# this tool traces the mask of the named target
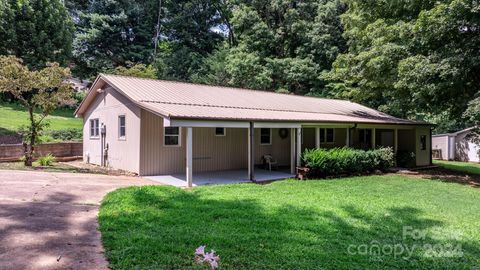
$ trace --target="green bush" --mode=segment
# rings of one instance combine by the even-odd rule
[[[416,164],[416,156],[414,152],[406,151],[398,151],[397,154],[397,160],[398,166],[407,168],[414,167]]]
[[[56,141],[64,141],[81,140],[83,135],[82,129],[72,128],[68,128],[70,129],[55,130],[49,131],[48,135]]]
[[[393,166],[395,158],[392,148],[383,148],[366,151],[348,148],[335,148],[333,149],[316,149],[306,150],[303,154],[303,160],[305,165],[311,169],[311,176],[318,176],[322,177],[343,175],[348,174],[361,174],[375,171],[376,170],[385,170]]]
[[[46,154],[48,155],[38,158],[38,161],[39,165],[44,166],[51,166],[56,159],[52,154]]]

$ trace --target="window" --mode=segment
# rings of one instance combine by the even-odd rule
[[[226,136],[225,128],[215,128],[215,136]]]
[[[426,150],[427,146],[426,139],[427,138],[426,135],[421,135],[420,138],[420,146],[421,150]]]
[[[119,133],[119,138],[121,139],[125,139],[126,133],[126,120],[125,115],[121,115],[118,117]]]
[[[270,145],[271,143],[271,129],[269,128],[261,128],[260,131],[261,131],[260,138],[260,144],[263,145]]]
[[[167,146],[180,146],[180,128],[178,127],[165,127],[164,130],[164,145]]]
[[[372,141],[372,130],[370,129],[359,129],[359,141],[362,145],[363,144],[367,146],[370,146]]]
[[[90,137],[94,138],[99,136],[99,119],[97,118],[95,119],[90,119]]]
[[[322,128],[319,130],[320,134],[320,142],[323,143],[334,143],[334,129],[332,128]]]

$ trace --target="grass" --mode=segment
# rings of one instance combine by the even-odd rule
[[[13,134],[22,126],[29,124],[29,118],[27,110],[18,104],[14,103],[8,103],[0,102],[0,135],[8,135]],[[70,128],[75,128],[82,129],[82,120],[75,118],[73,114],[74,109],[57,109],[51,116],[47,117],[47,119],[50,123],[49,130],[58,130]]]
[[[462,172],[480,175],[480,164],[464,162],[450,161],[437,160],[433,160],[433,164],[452,170]]]
[[[480,260],[480,190],[459,184],[413,178],[397,175],[387,175],[304,182],[291,180],[275,182],[268,185],[246,184],[196,187],[191,191],[165,186],[130,187],[109,193],[103,200],[99,215],[100,229],[106,254],[112,269],[208,269],[193,262],[194,249],[201,245],[207,245],[207,250],[214,249],[221,258],[220,269],[452,269],[479,269]],[[411,228],[427,233],[424,239],[414,238],[408,235],[404,238],[402,232]],[[440,253],[429,253],[429,245],[433,245],[437,251],[463,251],[459,253],[445,253],[441,256],[429,256]],[[401,246],[410,250],[411,256],[406,252],[398,254]],[[373,253],[363,254],[363,247],[368,247]],[[391,253],[391,247],[396,247],[398,251],[396,256]],[[383,248],[383,252],[375,254],[377,246]]]

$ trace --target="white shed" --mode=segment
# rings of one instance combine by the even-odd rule
[[[471,127],[454,133],[442,134],[432,136],[432,154],[434,159],[451,160],[456,160],[468,162],[480,162],[480,145],[476,139],[474,131],[475,127]]]

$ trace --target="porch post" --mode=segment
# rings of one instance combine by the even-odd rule
[[[187,129],[186,148],[186,173],[187,187],[192,187],[193,177],[192,167],[193,153],[193,148],[192,146],[193,142],[192,135],[192,127],[188,127]]]
[[[301,166],[301,137],[302,131],[301,127],[296,129],[296,145],[297,143],[296,150],[296,166],[299,167]]]
[[[348,126],[346,129],[346,147],[350,147],[350,129]]]
[[[290,133],[290,137],[291,143],[290,141],[291,147],[291,156],[290,160],[291,172],[292,175],[295,174],[295,163],[296,158],[295,145],[295,132],[296,132],[295,128],[291,128]]]
[[[394,131],[394,153],[396,154],[398,151],[398,129],[395,128]]]
[[[254,172],[254,126],[253,122],[249,122],[248,139],[248,177],[250,181],[255,181]]]
[[[319,147],[320,149],[320,129],[321,128],[317,127],[315,129],[315,140],[317,150]]]
[[[375,149],[376,147],[376,128],[373,128],[372,131],[372,148]]]

